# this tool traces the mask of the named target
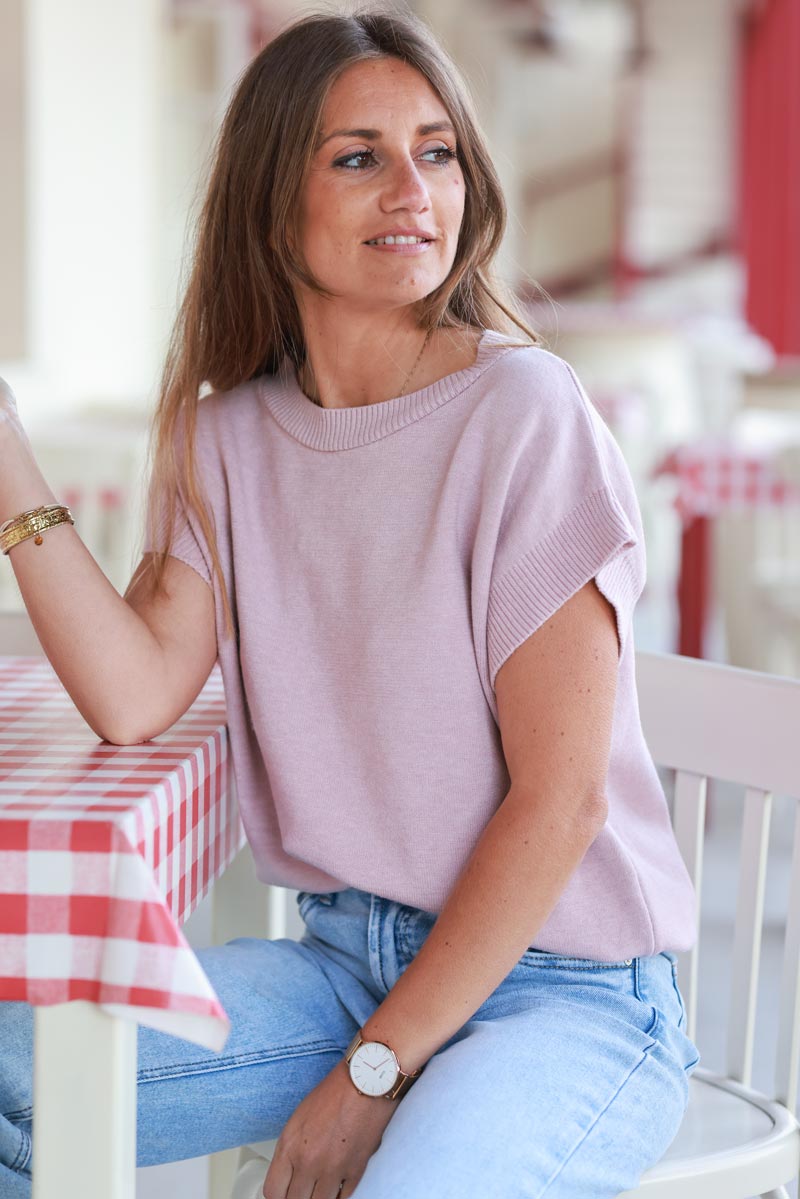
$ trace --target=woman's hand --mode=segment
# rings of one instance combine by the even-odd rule
[[[313,1199],[328,1199],[348,1199],[353,1193],[399,1102],[380,1097],[364,1096],[355,1088],[349,1076],[347,1064],[341,1059],[323,1080],[298,1105],[283,1128],[261,1190],[265,1199]]]

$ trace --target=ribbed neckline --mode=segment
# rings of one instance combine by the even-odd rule
[[[333,451],[361,446],[385,437],[424,417],[462,392],[480,377],[502,351],[513,348],[505,334],[487,328],[482,332],[474,363],[418,390],[374,404],[336,409],[322,408],[306,396],[300,387],[288,356],[284,357],[277,373],[259,379],[261,395],[279,425],[296,440],[311,448]]]

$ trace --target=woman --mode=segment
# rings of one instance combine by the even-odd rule
[[[424,25],[409,14],[306,15],[268,45],[243,74],[221,129],[192,271],[166,368],[157,416],[146,551],[123,599],[115,593],[68,522],[15,545],[10,558],[41,643],[77,705],[99,735],[125,744],[159,735],[189,707],[220,656],[239,803],[261,881],[296,889],[306,929],[301,941],[240,938],[198,954],[233,1024],[221,1054],[142,1026],[139,1032],[138,1163],[151,1165],[278,1137],[262,1190],[266,1199],[462,1199],[462,1195],[599,1199],[619,1194],[663,1154],[679,1127],[698,1050],[687,1036],[674,956],[694,943],[694,894],[670,828],[667,804],[642,735],[636,702],[632,614],[646,577],[642,525],[631,478],[619,449],[566,362],[544,349],[490,273],[506,220],[502,194],[462,79]],[[3,1004],[5,1068],[0,1074],[0,1199],[30,1194],[30,1007]],[[5,391],[0,515],[56,499],[37,470],[10,392]],[[79,637],[83,612],[93,612],[92,638]]]

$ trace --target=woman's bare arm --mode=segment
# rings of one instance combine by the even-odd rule
[[[110,582],[81,539],[77,528],[67,522],[45,530],[41,547],[30,537],[14,546],[5,557],[13,569],[26,609],[46,656],[84,719],[99,737],[118,744],[133,743],[159,735],[187,710],[207,679],[217,655],[213,591],[191,567],[169,557],[164,579],[167,595],[154,599],[142,584],[140,563],[123,597]],[[51,491],[35,460],[31,444],[19,420],[12,391],[0,379],[0,523],[38,505],[62,502]]]
[[[591,579],[510,655],[497,672],[495,687],[502,744],[512,786],[485,827],[418,954],[362,1028],[364,1038],[389,1043],[407,1073],[424,1064],[466,1022],[509,973],[536,937],[607,818],[606,785],[617,683],[619,644],[614,609]]]
[[[130,740],[139,741],[151,738],[168,728],[190,707],[204,685],[217,658],[217,644],[213,590],[194,569],[176,558],[168,556],[164,576],[165,594],[152,599],[149,586],[139,586],[145,559],[138,566],[125,593],[124,601],[144,622],[161,647],[163,662],[164,678],[157,695],[150,686],[148,701],[140,708],[140,721],[134,724]]]

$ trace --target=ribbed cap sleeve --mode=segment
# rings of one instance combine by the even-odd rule
[[[635,604],[643,588],[646,574],[645,550],[639,508],[629,468],[614,437],[590,401],[571,367],[557,356],[539,348],[522,351],[514,364],[522,377],[526,368],[536,385],[516,410],[520,423],[515,461],[509,475],[492,571],[487,618],[487,653],[492,689],[498,669],[508,656],[591,578],[615,608],[621,657],[626,650]]]

